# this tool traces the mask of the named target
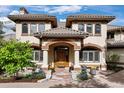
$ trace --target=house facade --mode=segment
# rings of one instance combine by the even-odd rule
[[[117,65],[124,66],[124,26],[118,26],[108,25],[107,40],[107,53],[110,54],[116,54],[120,57],[118,61],[118,62],[115,63],[119,64]]]
[[[106,58],[105,58],[107,46],[107,41],[106,43],[107,35],[107,24],[114,19],[115,19],[115,16],[96,15],[90,14],[71,15],[66,17],[66,22],[58,22],[56,17],[44,14],[29,14],[27,10],[24,8],[20,8],[20,14],[16,15],[10,15],[7,17],[16,23],[16,39],[22,42],[24,42],[28,41],[32,44],[32,48],[34,48],[33,54],[33,58],[32,62],[35,62],[43,68],[47,68],[54,67],[54,68],[61,67],[67,67],[74,66],[75,69],[79,69],[81,65],[86,65],[87,67],[96,66],[101,70],[106,70]]]

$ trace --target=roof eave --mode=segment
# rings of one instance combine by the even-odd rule
[[[74,22],[80,22],[78,21],[83,22],[97,22],[108,23],[115,19],[115,17],[110,17],[112,18],[67,18],[66,25],[66,27],[71,27],[73,21]]]

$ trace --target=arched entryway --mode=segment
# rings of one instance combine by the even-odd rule
[[[53,43],[55,44],[51,44],[49,47],[48,55],[49,57],[48,58],[48,62],[49,66],[57,68],[60,67],[68,67],[72,64],[74,63],[74,46],[70,44],[66,43]]]
[[[54,49],[54,57],[55,67],[69,67],[69,47],[67,46],[56,46]],[[71,49],[71,51],[72,51],[72,50]]]

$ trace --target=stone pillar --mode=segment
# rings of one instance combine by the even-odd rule
[[[76,68],[80,68],[79,59],[79,50],[75,50],[74,53],[75,51],[74,56],[74,63],[75,61],[74,66]]]
[[[43,50],[43,63],[42,67],[44,68],[48,68],[48,50]]]
[[[100,60],[101,64],[101,70],[106,71],[107,69],[106,61],[105,52],[103,49],[101,53],[100,51],[101,61]]]

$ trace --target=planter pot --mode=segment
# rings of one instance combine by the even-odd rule
[[[91,69],[90,72],[91,75],[96,75],[96,69]]]

